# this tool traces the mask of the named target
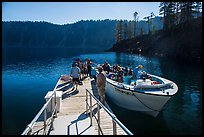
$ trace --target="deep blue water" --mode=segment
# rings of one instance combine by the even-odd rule
[[[75,58],[79,58],[83,59],[88,58],[92,59],[96,63],[104,63],[104,61],[108,61],[112,65],[115,63],[125,66],[133,67],[139,64],[143,64],[143,70],[156,75],[164,77],[173,81],[178,85],[179,89],[178,93],[166,103],[163,110],[156,118],[137,112],[126,110],[116,106],[108,98],[107,100],[117,117],[135,134],[165,134],[170,135],[174,134],[191,135],[202,135],[202,66],[196,65],[180,64],[167,59],[139,56],[130,54],[107,52],[107,53],[89,50],[53,49],[8,49],[3,50],[2,61],[2,128],[3,134],[21,134],[25,128],[32,120],[41,108],[45,102],[44,97],[49,90],[53,90],[58,79],[63,74],[69,74],[72,62]]]

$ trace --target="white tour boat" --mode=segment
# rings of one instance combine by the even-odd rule
[[[150,74],[147,75],[152,77],[151,81],[150,79],[140,79],[134,80],[129,77],[131,76],[128,76],[124,77],[124,79],[123,83],[118,82],[110,77],[110,75],[115,76],[117,75],[114,73],[110,73],[106,75],[106,86],[105,91],[106,95],[112,102],[121,107],[124,108],[135,111],[139,111],[145,113],[154,117],[156,117],[162,109],[169,99],[177,93],[178,89],[177,85],[173,82],[167,79],[157,76]]]

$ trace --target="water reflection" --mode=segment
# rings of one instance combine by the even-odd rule
[[[173,125],[168,122],[167,123],[172,134],[201,134],[201,129],[199,132],[199,130],[202,126],[201,120],[202,118],[202,113],[201,109],[202,105],[201,100],[202,102],[202,95],[201,97],[202,91],[202,85],[201,87],[202,81],[202,67],[198,65],[193,65],[179,64],[170,60],[166,59],[160,59],[161,68],[163,75],[171,80],[172,80],[177,84],[179,89],[178,92],[175,97],[172,98],[166,105],[167,110],[164,111],[165,115],[165,120],[170,119],[171,119],[173,124],[178,125],[175,129],[175,127],[169,127]]]
[[[76,58],[80,58],[84,60],[88,58],[92,59],[94,63],[103,63],[106,61],[112,65],[117,64],[124,66],[128,66],[133,68],[141,63],[145,71],[152,74],[162,76],[175,82],[178,86],[179,90],[176,96],[172,97],[168,103],[164,106],[164,110],[159,114],[157,118],[153,118],[150,116],[120,108],[109,101],[112,108],[118,118],[132,131],[136,134],[201,134],[202,130],[202,66],[194,66],[179,64],[170,60],[166,59],[149,57],[139,56],[131,54],[117,53],[110,52],[102,53],[82,54],[75,50],[73,51],[61,50],[52,50],[50,51],[46,50],[40,51],[36,49],[36,50],[21,51],[15,50],[3,52],[4,55],[2,59],[2,95],[3,133],[12,134],[19,134],[24,130],[26,125],[32,120],[44,103],[44,97],[48,91],[53,89],[60,75],[65,74],[69,74],[72,62]]]
[[[202,89],[202,79],[201,75],[202,69],[200,66],[190,66],[182,64],[181,65],[168,59],[139,56],[131,55],[133,54],[115,53],[105,53],[103,57],[96,55],[88,57],[94,58],[95,62],[100,63],[104,63],[102,60],[106,59],[110,64],[117,64],[125,66],[134,67],[140,64],[143,64],[143,69],[149,73],[163,77],[173,81],[178,85],[179,90],[176,96],[172,97],[169,102],[165,105],[163,110],[156,119],[148,118],[148,116],[134,112],[122,109],[115,109],[118,107],[113,104],[113,108],[115,112],[122,121],[130,128],[138,134],[197,134],[201,134],[201,130],[199,130],[202,126],[201,122],[202,114],[201,107],[202,107],[201,103],[202,97],[201,99]],[[155,124],[160,124],[156,126]],[[191,125],[196,125],[192,127]],[[153,125],[150,123],[154,123]]]
[[[2,63],[3,65],[8,63],[11,64],[11,63],[14,64],[18,62],[25,62],[25,63],[36,60],[37,61],[41,61],[54,60],[58,58],[68,58],[76,56],[83,54],[90,53],[98,53],[99,51],[94,49],[84,50],[78,50],[59,48],[9,48],[7,49],[3,49],[2,54]]]

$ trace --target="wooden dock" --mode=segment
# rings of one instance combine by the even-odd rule
[[[86,89],[88,89],[97,99],[98,97],[98,92],[94,81],[95,80],[88,77],[84,80],[83,80],[81,85],[78,86],[78,90],[72,90],[72,86],[70,83],[66,83],[66,81],[60,80],[59,83],[60,86],[56,90],[63,91],[62,98],[60,106],[60,111],[61,112],[57,113],[57,116],[54,120],[53,125],[53,129],[51,128],[47,129],[48,133],[48,135],[98,135],[98,125],[96,119],[93,117],[97,117],[97,105],[96,105],[92,108],[93,112],[92,125],[90,123],[90,115],[86,114]],[[108,135],[113,135],[113,125],[112,118],[107,114],[103,108],[100,108],[100,126],[103,132],[99,134]],[[43,122],[42,120],[37,122],[36,123],[33,129],[33,132],[35,132],[41,127],[43,127]],[[117,131],[116,135],[126,135],[126,134],[121,127],[116,124]],[[95,104],[96,102],[93,98],[91,103]],[[106,102],[105,106],[111,111]]]

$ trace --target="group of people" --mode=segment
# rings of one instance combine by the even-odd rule
[[[141,79],[146,80],[144,79],[150,78],[144,70],[142,73],[140,73],[142,69],[143,66],[141,65],[139,65],[132,70],[132,69],[127,67],[123,68],[120,66],[116,64],[114,64],[112,68],[110,66],[106,61],[103,65],[102,63],[99,69],[98,68],[99,74],[97,76],[97,85],[100,97],[103,102],[105,99],[105,86],[106,74],[108,74],[107,77],[115,80],[119,82],[123,83],[123,77],[125,76],[129,76],[133,79]],[[114,73],[109,73],[112,72]],[[102,72],[103,70],[103,74]]]
[[[139,78],[144,79],[149,78],[146,72],[144,70],[142,73],[138,73],[141,72],[142,66],[143,65],[139,65],[133,69],[131,68],[125,67],[123,68],[117,64],[114,64],[112,68],[110,66],[106,61],[103,65],[102,63],[102,67],[104,68],[103,70],[107,73],[105,74],[109,74],[109,72],[112,72],[113,74],[108,75],[108,78],[110,78],[119,82],[123,83],[123,77],[126,76],[131,76],[132,79],[141,79]]]
[[[90,59],[86,58],[87,59],[83,62],[81,59],[77,58],[72,64],[72,66],[71,70],[70,75],[73,79],[73,84],[76,85],[76,91],[77,89],[78,85],[84,78],[89,76],[90,78],[92,75],[92,63]]]
[[[140,78],[146,80],[144,79],[150,78],[144,70],[140,76],[139,73],[140,71],[141,73],[142,65],[140,65],[136,67],[133,69],[127,67],[123,68],[120,66],[116,64],[115,63],[111,69],[110,65],[106,62],[98,67],[98,72],[97,76],[96,73],[94,69],[93,70],[91,65],[94,63],[89,60],[91,59],[86,59],[85,62],[83,62],[79,59],[77,59],[73,64],[71,70],[70,75],[73,79],[73,84],[76,85],[76,91],[80,81],[89,76],[90,77],[94,77],[99,94],[100,100],[103,104],[105,100],[105,90],[106,74],[109,74],[110,72],[114,72],[107,76],[108,77],[122,83],[123,81],[123,77],[126,76],[131,76],[132,79],[136,79]],[[114,75],[115,74],[117,75]]]
[[[99,72],[96,76],[96,72],[92,67],[93,62],[90,61],[90,59],[86,59],[84,63],[79,59],[77,59],[73,62],[72,67],[70,73],[71,78],[72,76],[73,88],[72,90],[74,90],[76,86],[76,90],[79,90],[77,89],[80,82],[82,80],[86,77],[93,77],[96,82],[97,87],[99,94],[100,100],[103,104],[105,100],[105,85],[106,77],[104,73],[103,72],[103,68],[101,67],[98,68],[98,72]]]

